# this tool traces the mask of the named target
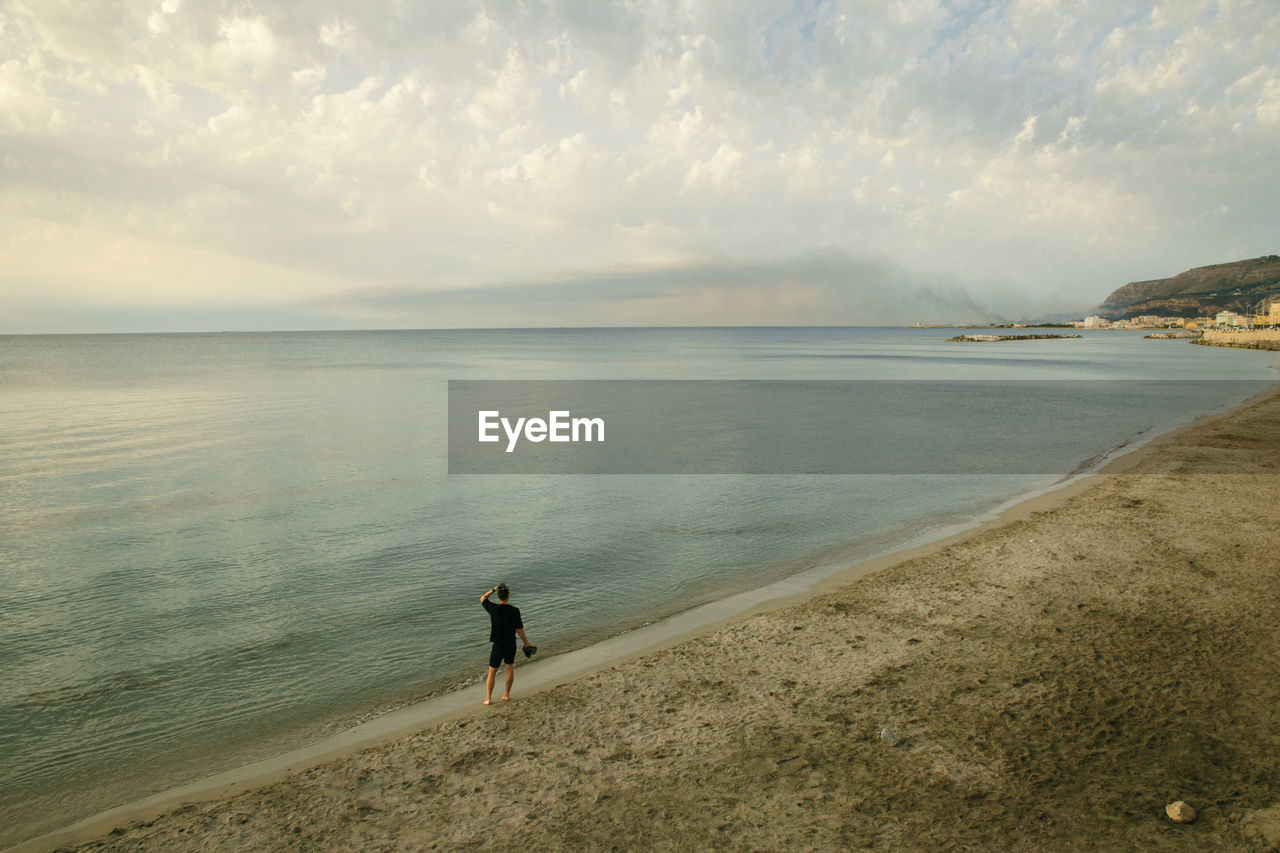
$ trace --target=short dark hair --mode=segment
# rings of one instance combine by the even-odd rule
[[[500,600],[504,601],[509,599],[510,595],[510,591],[508,587],[505,583],[500,583],[497,587],[497,592]]]

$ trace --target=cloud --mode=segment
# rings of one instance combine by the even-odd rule
[[[996,307],[978,302],[959,284],[920,278],[890,262],[827,252],[752,264],[726,261],[709,261],[673,266],[581,272],[568,277],[533,279],[445,289],[404,286],[385,286],[349,289],[297,304],[298,309],[358,314],[396,325],[460,325],[477,311],[510,318],[510,325],[668,325],[672,317],[687,318],[692,325],[743,325],[764,314],[780,325],[882,325],[900,322],[903,317],[926,323],[990,318]]]
[[[983,5],[910,0],[888,4],[775,2],[740,9],[707,2],[610,3],[566,0],[412,4],[386,0],[341,9],[323,0],[198,3],[104,0],[87,10],[63,0],[13,0],[0,37],[0,232],[17,235],[51,222],[61,235],[103,235],[77,244],[0,242],[0,287],[11,301],[48,254],[85,259],[58,287],[102,306],[187,298],[195,286],[188,272],[212,256],[267,274],[242,310],[328,296],[339,281],[363,292],[482,293],[505,282],[575,282],[611,269],[708,271],[707,257],[755,287],[681,286],[656,273],[630,283],[641,295],[605,301],[646,322],[684,323],[808,316],[808,300],[847,296],[840,287],[799,284],[806,258],[877,258],[916,281],[952,281],[990,312],[1064,301],[1088,308],[1121,282],[1276,250],[1271,220],[1280,174],[1266,153],[1280,148],[1280,11],[1271,4],[1077,4],[1008,0]],[[476,326],[521,320],[502,301],[446,301],[453,322]],[[153,245],[155,261],[124,280],[90,254],[123,245]],[[843,303],[841,317],[914,323],[913,305],[888,299]],[[598,292],[569,289],[585,301],[578,315],[598,317]],[[233,297],[209,283],[205,303],[230,306]],[[788,281],[783,266],[802,265]]]

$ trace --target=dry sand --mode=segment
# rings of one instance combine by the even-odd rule
[[[540,692],[483,709],[478,688],[473,711],[406,737],[329,762],[252,790],[124,826],[76,850],[412,850],[516,846],[531,849],[698,849],[1267,850],[1280,843],[1280,397],[1276,394],[1159,442],[1125,474],[1110,475],[1054,506],[801,601],[733,621],[701,636]],[[1166,803],[1185,799],[1199,814],[1193,824],[1174,824],[1163,814]]]

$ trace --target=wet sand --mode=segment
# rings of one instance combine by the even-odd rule
[[[1158,440],[1109,473],[1012,513],[1003,523],[909,554],[854,568],[810,593],[531,694],[518,675],[513,701],[482,708],[483,688],[440,722],[296,772],[278,767],[254,788],[154,814],[159,806],[134,809],[136,820],[91,824],[74,836],[51,836],[30,849],[84,841],[78,850],[429,850],[518,844],[532,849],[1060,849],[1268,850],[1280,844],[1280,396],[1274,393],[1231,413]],[[1163,807],[1183,799],[1199,812],[1191,824],[1172,824]]]

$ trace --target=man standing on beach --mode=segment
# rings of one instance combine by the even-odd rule
[[[523,643],[526,656],[530,656],[534,649],[527,639],[519,609],[509,603],[510,592],[506,584],[499,584],[484,594],[481,599],[481,604],[489,614],[491,621],[490,639],[492,646],[486,683],[486,698],[483,703],[490,706],[498,665],[503,664],[506,670],[505,691],[502,697],[503,701],[509,701],[510,693],[514,680],[515,639],[518,634]],[[496,605],[488,599],[496,592],[501,602]]]

